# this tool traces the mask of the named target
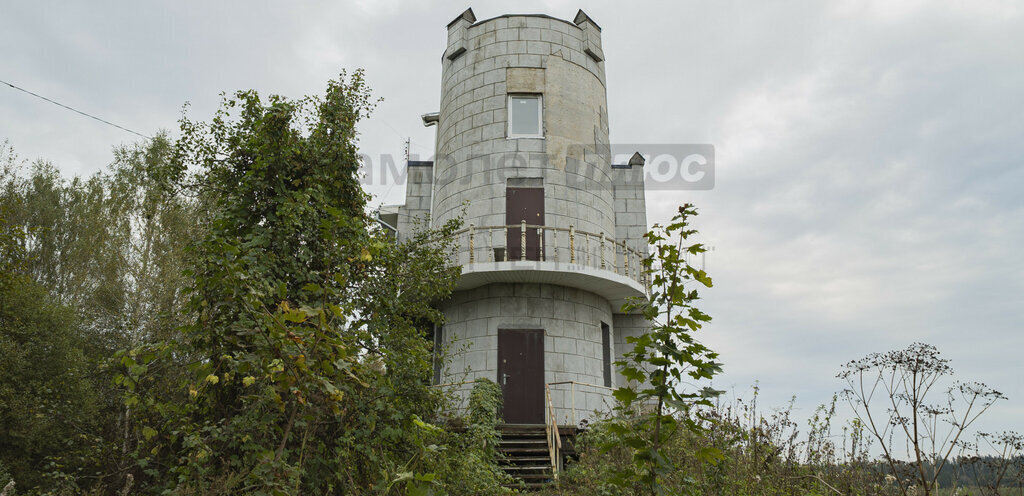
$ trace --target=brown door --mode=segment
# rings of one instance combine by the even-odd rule
[[[508,187],[506,193],[506,224],[519,226],[524,221],[529,225],[544,226],[544,188],[530,188]],[[526,235],[526,260],[541,260],[540,238],[536,228],[528,228]],[[511,228],[508,233],[509,259],[513,261],[521,259],[522,240],[520,228]]]
[[[544,424],[544,330],[498,329],[498,381],[502,388],[504,405],[503,415],[505,423]]]

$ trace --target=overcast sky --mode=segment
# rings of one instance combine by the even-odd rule
[[[921,341],[937,345],[962,379],[982,380],[1009,395],[984,421],[985,430],[1024,429],[1024,133],[1024,20],[1020,1],[809,1],[801,2],[694,1],[653,3],[593,2],[476,2],[471,4],[479,20],[507,13],[543,13],[570,20],[581,6],[603,29],[612,143],[708,143],[717,147],[716,184],[711,191],[648,192],[648,221],[665,222],[681,202],[695,202],[701,211],[697,224],[713,251],[706,262],[715,282],[702,306],[714,319],[702,339],[721,354],[727,372],[715,384],[749,398],[749,386],[759,380],[762,405],[783,407],[794,394],[801,417],[842,387],[834,376],[845,361]],[[165,128],[173,135],[185,101],[192,119],[209,119],[222,93],[247,88],[294,97],[318,93],[343,69],[365,68],[371,88],[385,100],[363,128],[362,149],[372,158],[401,154],[405,137],[412,138],[412,152],[424,158],[432,154],[434,128],[423,128],[418,115],[438,110],[440,67],[446,24],[468,6],[430,1],[362,1],[352,2],[3,2],[0,16],[0,79],[148,135]],[[136,137],[0,85],[0,140],[8,139],[21,160],[49,159],[68,174],[93,174],[110,162],[112,146],[135,141]],[[378,203],[402,203],[404,187],[373,187]]]

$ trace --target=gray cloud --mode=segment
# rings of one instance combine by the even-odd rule
[[[1024,256],[1024,167],[1024,30],[1020,5],[1012,2],[725,2],[645,3],[624,8],[621,2],[595,2],[584,7],[603,27],[612,140],[621,143],[712,143],[718,155],[716,186],[712,191],[653,192],[648,196],[649,221],[665,222],[680,202],[695,202],[703,211],[697,225],[714,249],[707,261],[717,286],[706,293],[705,309],[716,318],[703,338],[723,355],[727,373],[717,382],[740,391],[759,379],[763,404],[782,406],[796,393],[799,410],[809,412],[841,386],[833,376],[843,361],[922,340],[937,345],[950,359],[961,377],[983,379],[1012,398],[989,416],[986,428],[1018,428],[1024,402],[1024,376],[1019,357],[1024,346]],[[213,114],[221,92],[249,88],[296,97],[319,92],[342,68],[366,67],[371,86],[385,99],[363,130],[363,149],[368,155],[399,154],[405,137],[412,137],[412,152],[427,157],[433,149],[433,130],[421,127],[418,115],[437,109],[444,26],[462,7],[433,2],[365,2],[304,4],[229,2],[150,5],[134,3],[8,4],[0,21],[1,78],[147,134],[174,128],[183,102],[192,101],[191,116],[201,119]],[[6,88],[0,88],[0,132],[24,159],[47,158],[72,174],[99,170],[110,158],[110,148],[133,137]],[[571,18],[578,5],[566,2],[521,2],[513,10]],[[480,19],[509,12],[507,4],[492,1],[472,4]],[[401,202],[403,188],[374,187],[380,202]]]

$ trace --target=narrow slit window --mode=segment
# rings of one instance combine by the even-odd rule
[[[541,95],[509,95],[508,106],[508,137],[512,138],[525,137],[542,137],[542,100]]]
[[[612,387],[612,378],[611,343],[610,328],[608,324],[601,321],[603,365],[603,378],[605,387]]]
[[[433,362],[433,384],[440,384],[442,368],[442,354],[444,342],[443,339],[443,326],[434,325],[433,342],[433,354],[432,358]]]

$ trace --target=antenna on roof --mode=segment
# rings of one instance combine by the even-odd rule
[[[404,143],[404,158],[407,165],[410,159],[410,154],[411,138],[407,138]]]

